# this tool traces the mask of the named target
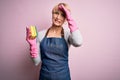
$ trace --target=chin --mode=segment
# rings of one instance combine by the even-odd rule
[[[61,27],[63,25],[56,24],[52,24],[57,27]]]

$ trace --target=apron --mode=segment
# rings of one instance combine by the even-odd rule
[[[39,80],[71,80],[70,75],[69,67],[68,62],[68,46],[65,39],[64,38],[64,37],[59,38],[53,37],[48,38],[45,36],[41,42],[40,45],[41,55],[42,63],[40,71],[40,75]],[[62,31],[63,33],[63,30]],[[46,34],[47,36],[47,33]]]

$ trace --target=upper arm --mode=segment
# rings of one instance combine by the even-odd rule
[[[69,32],[69,35],[68,40],[69,44],[70,44],[76,47],[83,45],[82,44],[83,39],[79,29],[78,29],[73,32]]]

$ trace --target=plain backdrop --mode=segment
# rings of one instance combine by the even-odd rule
[[[36,67],[33,63],[30,57],[29,52],[29,46],[25,39],[26,35],[26,26],[34,25],[37,26],[37,27],[39,31],[50,27],[51,25],[51,11],[54,6],[60,2],[64,2],[68,4],[71,7],[72,15],[76,22],[79,27],[80,30],[83,37],[83,44],[81,47],[77,48],[71,46],[69,53],[69,63],[71,75],[72,80],[120,80],[120,0],[0,0],[0,80],[38,80],[39,74],[40,65]]]

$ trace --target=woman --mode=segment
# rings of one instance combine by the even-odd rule
[[[26,39],[27,41],[30,45],[30,53],[33,60],[36,66],[37,65],[38,65],[42,59],[40,74],[40,76],[39,80],[71,80],[69,68],[68,61],[68,54],[69,48],[71,44],[76,47],[80,46],[82,43],[82,37],[79,30],[71,16],[70,9],[69,9],[67,4],[63,3],[60,3],[54,7],[52,11],[52,23],[51,27],[47,30],[42,31],[38,32],[38,37],[34,39],[30,39],[30,32],[29,28],[26,28],[27,32],[27,36]],[[68,29],[62,27],[65,21],[69,22],[68,23],[69,30],[66,30]],[[36,46],[38,45],[39,47]]]

